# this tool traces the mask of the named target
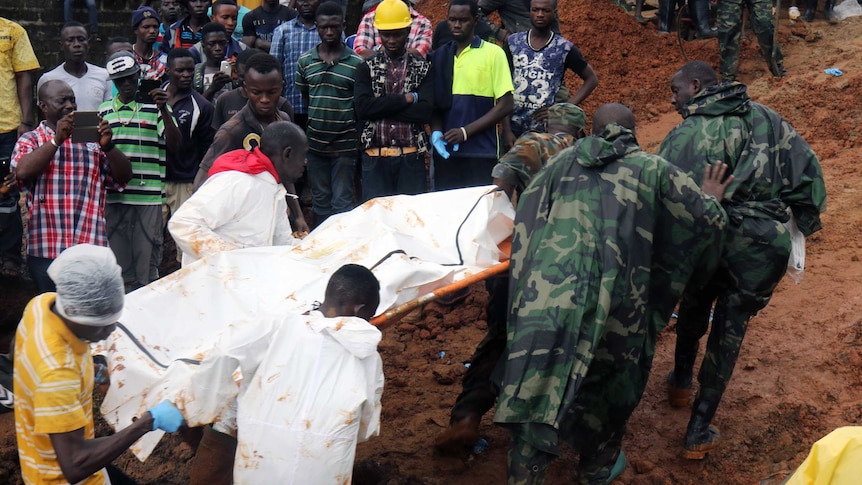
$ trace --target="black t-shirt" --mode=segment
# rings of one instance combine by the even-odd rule
[[[284,5],[279,5],[278,9],[272,13],[265,11],[262,6],[254,9],[249,13],[244,16],[242,24],[244,36],[250,36],[253,32],[258,39],[271,42],[273,33],[276,27],[281,24],[297,17],[297,11]]]

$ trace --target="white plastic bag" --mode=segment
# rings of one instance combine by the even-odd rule
[[[805,262],[805,237],[798,228],[795,218],[791,215],[790,220],[784,224],[790,233],[792,246],[790,256],[788,260],[787,274],[799,285],[803,277]]]
[[[853,16],[858,16],[862,15],[862,6],[855,0],[845,0],[840,4],[834,7],[834,12],[836,17],[839,21]]]

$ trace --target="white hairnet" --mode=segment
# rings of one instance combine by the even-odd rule
[[[109,248],[87,244],[83,244],[67,248],[52,262],[47,271],[49,276],[55,283],[57,290],[55,309],[60,316],[79,324],[93,326],[106,326],[116,323],[121,316],[124,302],[124,286],[121,271],[114,254]]]

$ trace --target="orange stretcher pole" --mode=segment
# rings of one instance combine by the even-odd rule
[[[498,244],[499,249],[503,251],[505,260],[491,267],[457,281],[395,307],[371,319],[370,323],[381,329],[391,326],[401,320],[406,314],[427,303],[446,295],[452,294],[473,284],[508,271],[510,262],[508,258],[511,250],[511,237]]]

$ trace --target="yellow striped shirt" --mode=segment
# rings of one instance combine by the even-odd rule
[[[85,439],[94,439],[94,427],[92,405],[94,373],[89,345],[74,335],[51,309],[56,297],[56,293],[44,293],[29,302],[17,329],[14,358],[14,382],[16,431],[22,475],[26,484],[67,484],[56,457],[49,435],[85,428]],[[89,485],[105,484],[104,471],[100,471],[79,483]]]

